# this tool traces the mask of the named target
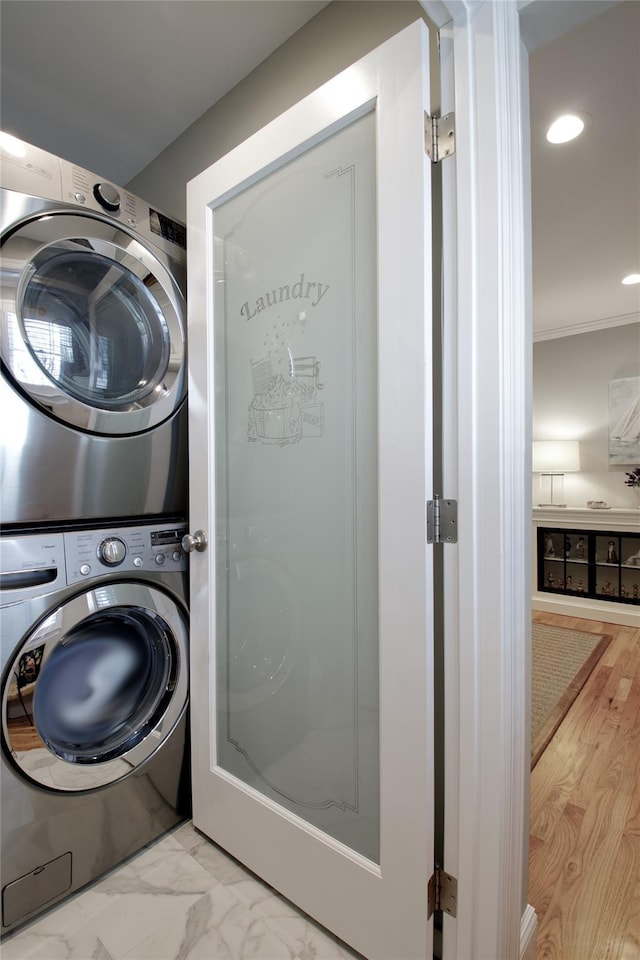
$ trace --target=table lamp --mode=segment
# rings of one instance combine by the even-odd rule
[[[533,442],[533,473],[540,473],[540,501],[539,506],[566,507],[564,500],[564,473],[580,471],[579,441],[573,440],[547,440]]]

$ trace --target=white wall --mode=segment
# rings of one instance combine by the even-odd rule
[[[640,322],[582,334],[536,342],[533,349],[533,439],[579,439],[580,445],[581,469],[579,473],[565,475],[565,500],[569,506],[584,506],[587,500],[603,500],[613,507],[634,507],[639,504],[635,492],[624,484],[625,472],[630,466],[608,465],[608,384],[610,380],[640,376]],[[538,495],[534,484],[534,504]]]
[[[186,183],[306,95],[412,22],[424,16],[421,6],[413,0],[336,0],[321,11],[192,125],[127,185],[135,193],[182,220],[186,219]]]

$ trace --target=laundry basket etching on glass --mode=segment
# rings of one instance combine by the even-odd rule
[[[298,442],[301,438],[322,436],[324,426],[324,404],[316,402],[317,392],[324,387],[318,381],[320,364],[315,357],[292,358],[289,365],[289,376],[273,375],[270,357],[251,363],[254,392],[254,396],[249,408],[248,440],[266,443],[286,444]]]

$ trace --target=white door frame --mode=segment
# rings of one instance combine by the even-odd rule
[[[517,2],[496,3],[485,0],[419,0],[428,16],[440,28],[445,71],[441,113],[456,112],[456,154],[443,166],[445,238],[444,375],[444,480],[443,496],[459,498],[459,546],[445,549],[445,632],[446,668],[445,870],[458,877],[458,920],[444,919],[444,958],[516,960],[535,949],[535,912],[527,903],[529,787],[529,716],[530,552],[526,548],[531,526],[530,480],[531,308],[528,144],[524,138],[527,127],[527,61],[521,42]]]

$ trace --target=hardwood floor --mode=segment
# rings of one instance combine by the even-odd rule
[[[640,960],[640,616],[638,628],[534,612],[537,622],[613,636],[612,641],[531,774],[530,862],[528,899],[538,913],[538,960]]]

